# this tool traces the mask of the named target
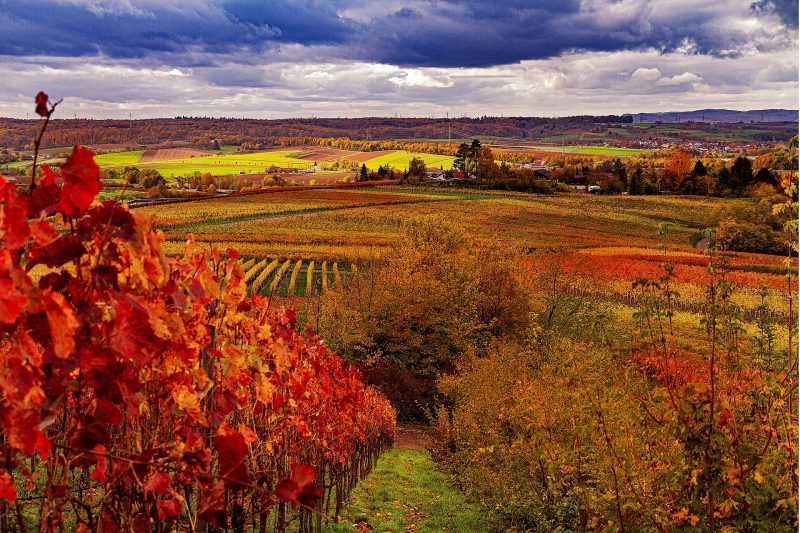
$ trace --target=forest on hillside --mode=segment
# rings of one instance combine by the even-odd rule
[[[101,144],[146,145],[175,142],[207,146],[215,139],[224,144],[269,143],[270,138],[293,136],[332,137],[348,137],[361,140],[378,139],[442,140],[486,136],[556,143],[609,143],[622,146],[635,146],[642,142],[661,143],[696,141],[713,141],[739,145],[789,140],[796,132],[796,122],[754,123],[715,123],[697,122],[663,125],[657,123],[633,124],[618,116],[577,116],[558,118],[527,117],[437,118],[319,118],[263,120],[256,119],[184,117],[138,120],[54,119],[43,147],[69,146],[74,144],[95,145]],[[0,118],[0,147],[18,150],[29,149],[37,129],[36,121]]]

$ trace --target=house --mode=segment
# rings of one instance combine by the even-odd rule
[[[599,185],[569,185],[577,192],[583,192],[593,194],[601,193],[602,189]]]
[[[547,168],[544,164],[540,163],[532,162],[528,162],[530,163],[525,163],[521,165],[521,168],[537,171],[546,170]]]
[[[436,169],[432,168],[425,170],[425,178],[432,181],[446,181],[445,171],[441,169]]]

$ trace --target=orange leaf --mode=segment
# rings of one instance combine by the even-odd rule
[[[99,167],[94,160],[94,155],[92,151],[80,145],[75,145],[72,153],[60,167],[64,182],[59,205],[59,210],[63,213],[70,216],[77,216],[86,211],[93,201],[101,187],[99,176]]]

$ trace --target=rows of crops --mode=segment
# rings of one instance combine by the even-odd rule
[[[244,278],[251,294],[258,294],[266,296],[307,296],[318,295],[325,291],[342,286],[346,277],[357,271],[358,266],[354,263],[342,263],[334,261],[317,261],[313,260],[263,257],[244,260],[241,265],[244,273]]]

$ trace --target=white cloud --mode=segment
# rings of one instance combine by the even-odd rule
[[[454,84],[451,80],[438,78],[426,73],[421,69],[408,69],[403,71],[396,76],[389,78],[389,81],[401,87],[414,87],[441,88],[450,87]]]
[[[631,75],[631,79],[637,81],[653,81],[658,80],[662,76],[661,72],[658,68],[654,68],[638,67]]]
[[[524,61],[518,64],[484,68],[409,68],[373,63],[335,60],[295,61],[300,53],[294,49],[258,64],[223,63],[176,68],[103,58],[87,64],[83,59],[23,58],[0,57],[0,115],[23,117],[31,112],[32,97],[40,88],[65,101],[57,112],[62,116],[127,117],[130,111],[135,117],[168,117],[178,115],[241,116],[272,118],[311,116],[385,116],[470,115],[535,115],[546,116],[682,110],[715,107],[740,109],[784,107],[796,109],[798,97],[796,50],[747,53],[737,58],[721,58],[702,55],[665,54],[652,50],[605,53],[574,53],[551,59]]]
[[[662,78],[657,81],[657,85],[662,86],[674,86],[693,83],[697,83],[702,81],[702,77],[688,71],[675,76]]]

